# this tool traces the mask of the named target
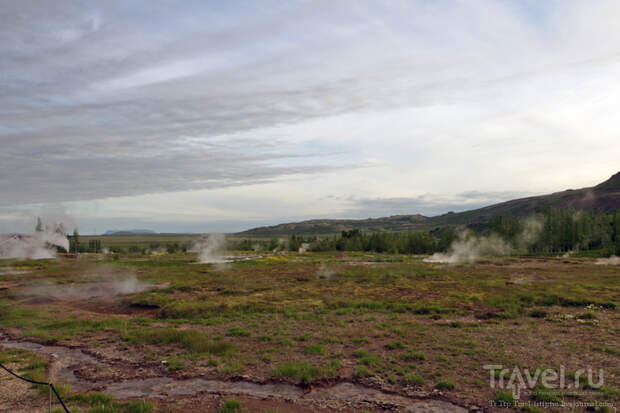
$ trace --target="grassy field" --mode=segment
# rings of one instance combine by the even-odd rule
[[[222,380],[293,383],[310,388],[348,381],[394,393],[443,398],[465,407],[476,405],[487,411],[501,410],[491,402],[513,401],[511,392],[489,386],[489,371],[484,365],[501,365],[508,369],[561,369],[571,381],[578,369],[604,369],[604,384],[590,388],[577,378],[580,387],[544,393],[533,389],[522,390],[520,402],[535,403],[620,402],[620,267],[597,265],[588,258],[496,258],[469,265],[453,266],[427,263],[415,256],[354,253],[288,253],[254,257],[226,264],[195,264],[194,254],[131,255],[111,256],[84,253],[77,259],[26,261],[0,261],[0,330],[43,343],[77,346],[107,359],[125,359],[137,365],[162,364],[170,377],[206,377]],[[81,373],[91,380],[123,380],[132,372],[95,368]],[[127,289],[106,288],[92,297],[93,286],[127,282],[149,290],[122,295]],[[172,401],[152,400],[154,411],[178,411]],[[95,409],[82,394],[72,398],[76,411]],[[520,407],[526,411],[586,411],[582,408],[539,407]],[[251,401],[247,411],[266,411]],[[217,400],[212,410],[224,408],[223,400]],[[126,404],[115,411],[130,411]]]

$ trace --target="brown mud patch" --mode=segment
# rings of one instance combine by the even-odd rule
[[[211,398],[216,406],[219,401],[212,396],[240,396],[257,403],[265,401],[274,405],[291,404],[299,405],[302,409],[293,409],[289,408],[285,411],[357,411],[370,408],[402,412],[466,413],[467,409],[441,399],[439,394],[432,398],[415,398],[400,394],[386,392],[347,381],[313,387],[300,387],[292,384],[275,382],[259,383],[246,380],[232,381],[215,380],[201,377],[187,378],[179,380],[169,376],[140,377],[125,379],[122,374],[115,375],[114,371],[118,366],[112,361],[103,360],[76,348],[44,345],[32,342],[14,340],[7,335],[2,335],[0,345],[10,348],[21,349],[48,356],[51,360],[49,371],[50,379],[59,383],[69,383],[74,391],[86,392],[97,390],[119,399],[147,398],[155,400],[163,400],[166,405],[184,398]],[[106,379],[101,379],[94,382],[83,379],[83,368],[109,369],[111,373]],[[147,372],[143,366],[142,373],[146,375],[155,371]],[[185,400],[182,404],[193,402]]]

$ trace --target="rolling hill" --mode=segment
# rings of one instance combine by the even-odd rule
[[[250,236],[272,236],[298,234],[302,235],[338,233],[344,230],[358,229],[364,231],[398,231],[426,229],[450,225],[457,225],[478,226],[483,225],[490,219],[496,216],[526,216],[545,211],[549,208],[557,208],[568,207],[583,211],[601,211],[609,213],[620,209],[620,171],[606,181],[596,186],[576,190],[572,189],[546,195],[523,198],[508,201],[473,210],[456,213],[449,213],[432,217],[427,217],[419,214],[407,215],[400,215],[378,218],[371,218],[358,220],[352,219],[316,219],[292,223],[286,223],[273,226],[260,227],[241,232],[237,235]]]

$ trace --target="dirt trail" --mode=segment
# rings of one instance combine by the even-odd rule
[[[75,348],[43,345],[31,342],[14,340],[0,333],[0,345],[9,348],[21,349],[50,356],[52,360],[50,367],[50,379],[58,382],[71,384],[73,391],[83,392],[97,390],[119,399],[134,398],[145,398],[160,399],[191,396],[203,394],[236,395],[265,399],[270,398],[296,402],[302,404],[326,406],[337,409],[343,406],[354,407],[366,407],[370,405],[380,408],[404,412],[461,413],[467,413],[467,409],[443,400],[429,399],[416,399],[384,392],[349,382],[341,382],[331,386],[318,387],[307,390],[291,384],[271,383],[262,384],[249,381],[222,381],[199,378],[191,378],[179,380],[166,376],[94,383],[75,376],[74,369],[85,365],[106,366],[106,363]]]

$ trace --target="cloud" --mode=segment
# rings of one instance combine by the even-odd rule
[[[450,211],[457,212],[474,209],[493,204],[530,195],[529,193],[509,191],[501,192],[489,192],[469,191],[456,194],[423,194],[412,197],[359,199],[354,197],[343,200],[349,207],[344,214],[351,216],[365,217],[374,216],[383,216],[403,214],[420,214],[428,216],[439,215]]]

